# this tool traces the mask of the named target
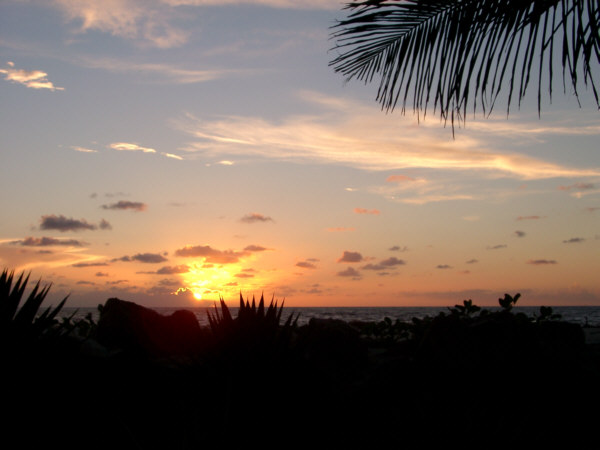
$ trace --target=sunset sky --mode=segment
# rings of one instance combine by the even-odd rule
[[[2,266],[51,283],[50,303],[70,293],[70,306],[94,306],[112,296],[150,306],[202,306],[221,297],[236,302],[239,294],[273,296],[291,306],[407,306],[452,305],[470,297],[478,304],[493,305],[502,294],[521,292],[523,305],[600,305],[600,116],[590,91],[582,87],[580,102],[564,91],[558,67],[552,102],[545,98],[538,118],[535,89],[506,116],[506,104],[500,104],[489,118],[471,114],[455,134],[431,112],[419,122],[411,110],[385,114],[375,100],[378,85],[346,80],[327,65],[336,55],[330,27],[347,14],[338,0],[5,0],[0,3],[0,259]]]

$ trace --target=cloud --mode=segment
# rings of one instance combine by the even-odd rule
[[[329,227],[331,228],[327,228],[326,231],[331,232],[348,232],[355,231],[355,228],[353,227]]]
[[[586,240],[583,238],[577,237],[566,240],[564,240],[561,242],[569,244],[570,243],[578,243],[583,242]]]
[[[106,262],[83,262],[79,263],[76,263],[71,265],[71,267],[81,268],[86,267],[95,267],[104,266],[108,266],[110,265]]]
[[[408,247],[406,246],[401,247],[397,245],[391,247],[387,250],[392,251],[404,252],[408,251]]]
[[[123,151],[141,151],[145,153],[156,153],[155,149],[144,147],[139,146],[138,144],[132,143],[116,142],[118,143],[113,143],[108,146],[114,150]]]
[[[97,152],[97,150],[89,149],[84,147],[76,146],[71,146],[71,150],[72,149],[79,152],[88,153],[93,153]]]
[[[517,230],[513,233],[516,237],[519,237],[520,238],[525,236],[527,234],[523,231]]]
[[[238,273],[234,275],[234,276],[238,278],[253,278],[254,276],[253,274],[247,273]]]
[[[39,238],[31,237],[26,237],[25,239],[12,242],[14,244],[18,244],[24,246],[70,246],[81,247],[89,244],[85,242],[73,239],[58,239],[50,237],[43,237]]]
[[[174,154],[161,152],[161,155],[166,156],[166,157],[178,160],[183,160],[184,158],[178,155],[176,155]]]
[[[344,251],[342,257],[341,257],[336,261],[339,263],[354,263],[362,261],[363,259],[362,255],[358,252],[356,252]]]
[[[79,22],[78,33],[84,33],[91,30],[103,32],[126,39],[148,43],[157,48],[169,48],[181,46],[188,40],[190,33],[172,24],[178,15],[176,9],[162,1],[116,0],[108,0],[101,2],[90,0],[54,0],[54,4],[61,10],[69,21]]]
[[[416,179],[415,178],[403,175],[391,175],[386,178],[386,182],[391,183],[401,183],[405,182],[416,181]]]
[[[96,271],[95,276],[100,277],[107,277],[108,275],[108,273],[98,272],[97,273]]]
[[[360,278],[361,274],[357,270],[352,267],[348,267],[348,268],[342,271],[337,273],[336,275],[342,277],[351,277],[355,279],[356,279]]]
[[[274,221],[271,217],[258,213],[253,213],[243,216],[240,220],[240,222],[251,224],[251,223],[262,222],[267,222],[269,221],[274,222]]]
[[[480,262],[476,259],[471,259],[467,261],[466,260],[466,264],[474,264]]]
[[[531,260],[531,259],[526,262],[527,264],[536,265],[550,265],[557,264],[557,261],[553,260],[540,259],[536,260]]]
[[[175,256],[186,257],[200,257],[205,258],[205,261],[210,263],[223,264],[237,263],[242,258],[249,256],[250,253],[246,251],[238,252],[231,250],[221,251],[213,248],[207,245],[203,246],[199,245],[197,246],[187,246],[175,251]]]
[[[499,245],[489,246],[485,247],[489,250],[494,250],[506,248],[509,247],[505,244],[497,244]]]
[[[445,264],[441,264],[436,266],[437,269],[451,269],[452,267],[452,266]]]
[[[378,263],[386,267],[391,267],[399,265],[404,265],[407,263],[403,260],[401,260],[395,257],[391,257],[381,261],[382,262]]]
[[[297,263],[296,262],[295,266],[308,269],[315,269],[316,267],[316,265],[310,262],[306,261],[302,261]]]
[[[189,271],[189,266],[184,264],[183,265],[169,266],[165,266],[156,271],[156,274],[167,275],[185,273]]]
[[[246,5],[254,5],[262,7],[268,7],[286,9],[313,9],[338,10],[340,7],[340,2],[337,0],[303,0],[301,3],[296,0],[163,0],[164,3],[175,6],[185,5],[202,6],[213,6]]]
[[[173,122],[175,126],[196,139],[185,148],[189,152],[216,159],[234,155],[249,157],[274,158],[287,161],[337,164],[364,170],[384,171],[417,168],[476,172],[478,176],[495,177],[499,176],[523,179],[542,179],[562,177],[600,176],[600,168],[574,168],[501,149],[491,148],[487,133],[478,133],[476,127],[469,127],[476,132],[457,136],[455,140],[448,140],[446,130],[436,121],[420,121],[403,116],[373,114],[372,106],[353,101],[330,98],[320,93],[302,91],[298,96],[318,110],[314,114],[292,115],[274,120],[248,116],[220,116],[214,119],[198,118],[190,114]],[[594,125],[594,133],[600,135],[600,127]],[[532,127],[539,126],[533,122],[526,125]]]
[[[64,90],[64,88],[55,86],[47,78],[48,74],[40,70],[33,70],[29,71],[21,69],[14,69],[14,63],[9,61],[6,69],[0,69],[0,74],[5,74],[4,79],[11,82],[24,85],[29,88],[36,89],[47,89],[51,91],[60,90]]]
[[[557,188],[560,190],[568,191],[573,190],[583,190],[594,189],[595,185],[591,183],[575,183],[575,184],[567,186],[562,186],[562,185]]]
[[[137,254],[131,257],[132,260],[144,263],[158,263],[167,261],[167,258],[160,254],[146,253],[140,253],[142,254]]]
[[[118,258],[113,259],[112,262],[116,262],[119,261],[124,262],[128,262],[137,261],[143,263],[148,263],[153,264],[167,261],[167,258],[160,254],[154,253],[139,253],[132,256],[125,256]]]
[[[380,211],[376,209],[369,210],[362,208],[355,208],[354,211],[354,213],[359,214],[378,215],[380,214]]]
[[[107,230],[113,229],[110,223],[104,219],[102,219],[99,225],[100,229]]]
[[[128,209],[136,211],[143,211],[147,209],[147,205],[143,202],[139,202],[125,201],[122,200],[115,203],[108,205],[102,205],[101,208],[108,210],[126,210]]]
[[[82,219],[78,220],[71,218],[67,218],[62,215],[57,216],[55,215],[46,215],[41,217],[40,229],[45,230],[56,230],[61,232],[87,230],[95,230],[98,228],[96,225],[88,223],[86,220]]]
[[[521,216],[517,217],[516,221],[531,220],[538,220],[543,218],[545,217],[534,215],[530,215],[532,216]]]
[[[244,248],[244,251],[251,252],[260,252],[268,250],[266,247],[264,247],[257,245],[249,245]]]

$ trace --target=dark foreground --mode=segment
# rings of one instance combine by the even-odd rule
[[[281,308],[242,304],[238,317],[229,317],[226,306],[211,318],[211,328],[201,328],[191,312],[181,311],[167,317],[134,304],[114,299],[105,302],[99,322],[66,322],[42,333],[23,332],[9,327],[3,338],[4,356],[3,409],[9,416],[2,421],[6,440],[19,443],[13,448],[66,448],[191,449],[236,443],[288,447],[299,443],[314,445],[383,445],[428,447],[434,444],[484,448],[565,443],[572,449],[597,444],[600,402],[600,353],[597,346],[586,342],[582,328],[553,317],[550,310],[542,310],[537,318],[511,312],[515,299],[507,295],[502,312],[486,313],[467,301],[445,314],[407,324],[389,321],[373,324],[316,319],[301,327],[281,318]]]

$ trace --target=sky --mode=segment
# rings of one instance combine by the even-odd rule
[[[221,298],[236,303],[240,295],[273,297],[289,306],[451,306],[470,298],[478,305],[493,305],[506,293],[521,293],[521,305],[600,305],[600,116],[590,90],[580,92],[580,105],[558,78],[552,100],[544,99],[539,117],[535,90],[507,115],[504,104],[487,117],[472,115],[454,131],[432,113],[419,119],[412,111],[385,113],[376,101],[377,83],[348,82],[328,64],[337,55],[330,28],[347,14],[338,0],[3,0],[0,4],[0,257],[2,267],[53,284],[47,301],[56,303],[69,293],[68,306],[95,306],[113,296],[148,306],[206,306]]]

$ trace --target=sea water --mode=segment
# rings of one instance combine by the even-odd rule
[[[409,323],[414,318],[432,317],[442,312],[449,312],[448,307],[285,307],[282,316],[282,322],[291,314],[298,317],[298,325],[307,324],[311,318],[328,319],[338,319],[348,322],[354,321],[377,322],[387,317]],[[554,314],[560,314],[562,320],[579,324],[585,326],[600,327],[600,307],[594,306],[559,306],[552,308]],[[151,308],[163,315],[169,315],[179,309],[186,309],[192,311],[196,316],[201,326],[208,325],[207,311],[214,311],[214,308],[196,307],[175,308],[170,307]],[[91,313],[94,320],[98,320],[99,314],[97,308],[83,308],[65,307],[61,312],[60,317],[68,317],[74,314],[74,319],[80,319]],[[536,317],[540,315],[539,307],[527,307],[513,307],[515,313],[522,312],[531,317]],[[237,314],[238,307],[229,307],[234,318]],[[498,311],[500,307],[485,307],[491,311]]]

